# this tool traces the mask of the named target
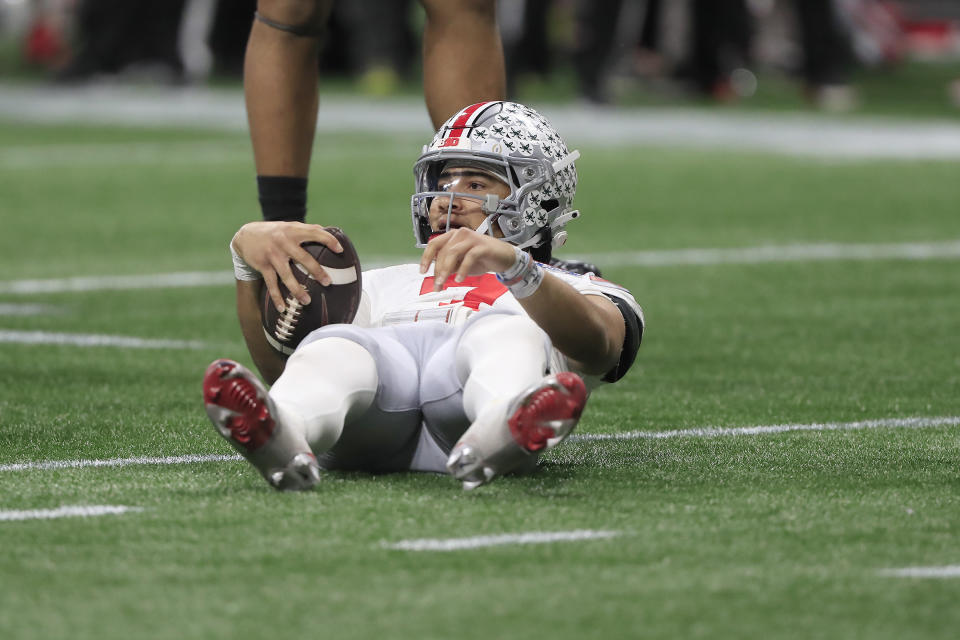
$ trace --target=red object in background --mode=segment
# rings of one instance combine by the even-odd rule
[[[47,21],[41,18],[35,21],[29,30],[25,38],[23,52],[24,58],[28,63],[51,67],[61,62],[66,55],[67,49],[65,40],[61,32]]]
[[[958,53],[960,46],[960,28],[956,23],[949,20],[918,20],[914,21],[906,20],[903,25],[908,48],[912,54],[923,59],[934,59],[947,58]]]
[[[880,3],[894,20],[901,33],[904,53],[918,59],[928,60],[948,59],[960,54],[960,23],[948,17],[939,15],[934,11],[923,11],[921,7],[916,7],[904,2],[888,2]]]

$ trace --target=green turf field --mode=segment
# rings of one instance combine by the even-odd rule
[[[304,494],[277,494],[241,461],[68,468],[14,467],[18,463],[233,453],[207,422],[199,392],[204,367],[217,356],[247,360],[233,313],[231,284],[63,293],[15,293],[13,280],[230,270],[227,242],[239,223],[257,216],[249,143],[242,134],[4,124],[0,134],[0,336],[78,334],[189,342],[160,349],[0,342],[0,514],[81,505],[127,506],[140,510],[88,518],[0,520],[0,638],[584,638],[955,638],[960,627],[960,578],[897,577],[886,569],[960,566],[960,263],[956,257],[910,260],[881,258],[632,267],[622,252],[700,248],[736,249],[771,245],[939,243],[960,240],[960,162],[801,160],[761,154],[650,148],[600,149],[564,131],[583,153],[577,202],[585,217],[572,225],[568,253],[608,254],[606,275],[630,288],[647,311],[648,330],[635,368],[622,382],[594,394],[579,437],[550,453],[539,473],[464,493],[450,478],[426,475],[329,474],[318,490]],[[346,135],[325,138],[313,162],[311,221],[342,225],[364,257],[415,257],[409,223],[410,168],[422,139],[401,136],[387,141]],[[399,541],[570,531],[599,531],[605,538],[439,552],[392,549]],[[704,428],[852,423],[883,420],[859,428],[713,435],[692,431],[666,438],[598,436]],[[915,428],[891,421],[896,418],[947,418]]]

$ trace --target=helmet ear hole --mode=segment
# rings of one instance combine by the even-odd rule
[[[545,200],[540,203],[541,208],[546,212],[549,213],[558,208],[560,203],[556,200]]]

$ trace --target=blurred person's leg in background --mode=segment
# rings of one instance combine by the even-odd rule
[[[178,48],[178,35],[185,0],[142,0],[136,3],[123,0],[81,0],[76,7],[76,52],[68,64],[57,73],[56,79],[60,81],[84,81],[101,74],[114,74],[129,70],[158,80],[179,81],[182,77],[183,67]]]
[[[128,61],[124,49],[127,33],[134,27],[139,10],[137,6],[124,0],[79,0],[76,9],[74,44],[74,53],[68,64],[57,73],[56,79],[60,81],[81,81],[89,79],[98,74],[118,72]]]
[[[697,90],[704,95],[722,101],[736,99],[737,95],[730,81],[730,74],[735,69],[748,66],[750,57],[751,23],[748,9],[744,0],[693,0],[691,7],[692,47],[689,64],[689,74]]]
[[[142,0],[131,4],[140,8],[134,25],[126,34],[124,49],[130,52],[130,62],[140,68],[142,74],[160,80],[179,81],[183,79],[183,66],[178,45],[180,26],[187,0]]]
[[[417,42],[411,23],[412,0],[394,0],[385,3],[374,0],[354,0],[336,4],[338,9],[342,7],[350,24],[354,37],[350,40],[351,56],[359,70],[359,86],[364,93],[375,96],[384,96],[393,93],[398,89],[402,79],[408,76],[416,54]]]
[[[665,69],[665,64],[661,49],[661,25],[663,4],[661,0],[646,0],[643,17],[638,37],[634,59],[634,70],[639,76],[649,78],[662,76]]]
[[[426,12],[423,40],[423,69],[425,98],[432,123],[437,128],[463,107],[476,102],[506,98],[505,63],[503,49],[497,24],[495,0],[421,0]]]
[[[616,39],[618,19],[622,9],[622,0],[580,0],[576,6],[576,42],[573,61],[581,97],[591,103],[601,105],[608,104],[612,101],[606,82],[608,75],[608,66]]]
[[[851,59],[849,35],[839,19],[836,4],[833,0],[795,0],[795,4],[804,57],[802,75],[808,97],[818,107],[833,111],[844,111],[855,107],[856,98],[850,82],[849,72]]]
[[[251,18],[256,7],[256,0],[231,0],[217,2],[209,39],[209,44],[213,52],[216,71],[229,75],[242,75],[244,57],[251,27]]]
[[[532,79],[545,80],[552,71],[554,50],[548,34],[548,21],[554,0],[500,0],[499,6],[500,18],[500,29],[504,44],[507,71],[508,95],[515,95],[518,81],[526,82]]]

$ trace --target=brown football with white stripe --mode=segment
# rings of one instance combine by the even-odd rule
[[[343,248],[343,252],[338,254],[319,243],[310,242],[301,244],[317,261],[331,277],[332,285],[324,286],[315,279],[299,264],[291,260],[291,268],[296,279],[305,286],[311,299],[310,304],[304,305],[296,299],[282,281],[277,282],[286,307],[284,312],[280,313],[270,297],[265,286],[261,290],[261,317],[265,336],[273,348],[285,355],[291,355],[296,347],[310,332],[325,325],[352,322],[358,310],[362,290],[361,267],[359,257],[351,241],[341,229],[334,227],[325,227],[326,231],[335,236]]]

